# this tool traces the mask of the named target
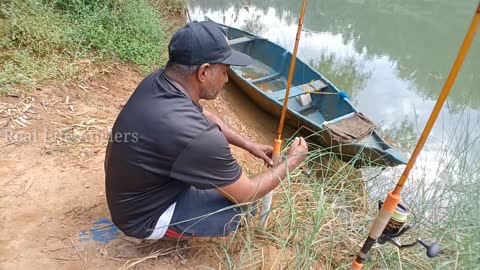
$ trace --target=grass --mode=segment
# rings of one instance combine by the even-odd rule
[[[258,229],[254,219],[244,219],[245,226],[227,241],[217,242],[210,247],[212,253],[217,255],[223,269],[347,269],[366,237],[377,212],[377,199],[384,199],[387,192],[393,189],[402,168],[394,168],[395,174],[387,171],[357,169],[352,165],[356,158],[351,162],[340,161],[329,150],[310,144],[311,151],[302,170],[292,171],[276,190],[268,229]],[[426,240],[439,242],[442,246],[442,255],[430,260],[425,254],[425,249],[419,246],[408,249],[399,250],[390,244],[375,247],[370,253],[365,269],[474,269],[480,258],[478,254],[480,239],[480,217],[478,197],[479,188],[478,181],[480,166],[466,166],[464,159],[469,156],[460,153],[466,149],[462,140],[456,145],[443,150],[445,155],[438,158],[445,163],[439,171],[435,182],[412,180],[404,192],[404,201],[413,208],[416,215],[414,228],[399,239],[403,244],[413,242],[419,237]]]
[[[158,0],[151,2],[144,0],[102,0],[98,1],[88,0],[11,0],[0,3],[2,26],[0,30],[0,57],[2,65],[0,69],[0,93],[10,92],[14,86],[26,86],[31,89],[42,83],[53,81],[67,81],[80,74],[85,63],[100,62],[107,60],[135,62],[145,72],[164,64],[167,58],[166,47],[172,26],[166,19],[170,14],[181,11],[185,2],[178,0]],[[166,8],[160,12],[159,5]]]
[[[443,134],[438,138],[430,138],[422,153],[430,153],[421,155],[403,193],[403,200],[415,210],[416,216],[415,220],[417,229],[405,237],[405,242],[413,241],[417,237],[439,241],[443,248],[441,257],[431,260],[424,255],[424,250],[418,247],[398,253],[392,248],[382,247],[371,258],[368,268],[417,269],[476,269],[480,260],[480,204],[478,198],[479,191],[480,167],[476,162],[479,157],[474,154],[478,152],[479,133],[472,128],[478,125],[478,118],[469,114],[470,110],[464,106],[454,112],[459,118],[457,125],[450,134]],[[310,63],[341,88],[345,88],[350,95],[354,96],[357,89],[362,89],[369,74],[359,72],[353,59],[338,62],[331,56],[322,56],[318,63]],[[387,191],[392,190],[403,171],[403,167],[384,170],[362,170],[370,203],[384,198]],[[387,129],[379,130],[383,137],[407,153],[412,152],[421,131],[416,123],[406,119]],[[374,216],[375,210],[374,203],[364,215]]]
[[[176,16],[184,12],[186,8],[186,5],[185,0],[149,0],[150,4],[164,16]]]
[[[194,243],[190,248],[196,256],[216,256],[214,269],[347,269],[363,243],[377,212],[377,200],[385,198],[387,192],[392,190],[402,171],[401,167],[386,169],[357,169],[352,165],[359,159],[368,164],[360,155],[349,162],[342,161],[330,150],[309,143],[310,152],[302,169],[290,172],[275,191],[273,205],[270,213],[269,226],[265,229],[257,227],[257,221],[250,217],[243,217],[243,226],[228,239],[216,240],[206,243]],[[370,253],[364,269],[476,269],[480,257],[478,253],[480,240],[480,204],[478,200],[480,165],[472,164],[467,150],[480,136],[475,137],[467,130],[457,131],[464,135],[456,142],[447,134],[434,157],[439,166],[422,163],[422,156],[403,193],[403,201],[412,208],[416,216],[409,219],[414,227],[399,239],[404,244],[415,242],[417,238],[441,243],[442,249],[441,256],[433,259],[427,258],[425,249],[419,245],[412,248],[400,250],[390,244],[375,246]],[[200,267],[208,269],[213,265]],[[414,137],[409,145],[414,144]]]
[[[221,246],[222,252],[217,252],[224,263],[221,268],[230,269],[259,268],[290,269],[333,269],[346,265],[361,239],[366,233],[366,222],[365,213],[368,209],[368,203],[361,179],[361,173],[351,165],[336,159],[328,152],[310,145],[310,149],[317,149],[310,153],[305,170],[312,171],[308,174],[298,171],[292,172],[281,184],[276,191],[268,228],[259,232],[252,222],[242,230],[234,235],[230,241]]]
[[[441,138],[431,138],[438,140],[437,147],[429,150],[437,152],[432,162],[425,162],[418,167],[419,171],[430,172],[430,176],[417,176],[412,179],[420,188],[416,188],[411,185],[407,187],[408,195],[407,199],[416,202],[417,211],[424,217],[422,227],[444,243],[449,259],[442,262],[446,269],[458,267],[462,269],[472,269],[476,268],[480,259],[478,252],[480,248],[480,216],[478,196],[480,189],[478,183],[480,176],[480,165],[475,161],[478,161],[478,142],[480,135],[475,129],[479,120],[472,116],[466,108],[461,114],[462,124],[458,124],[450,134],[442,134]],[[434,170],[430,169],[432,163],[436,165]]]
[[[166,58],[165,50],[171,26],[165,19],[184,10],[184,0],[62,0],[11,0],[0,2],[0,94],[10,92],[19,86],[30,90],[48,81],[66,82],[80,75],[87,63],[117,60],[132,62],[147,70],[162,65]],[[376,214],[376,200],[384,198],[386,192],[392,189],[401,172],[401,167],[382,172],[356,169],[351,164],[339,160],[327,150],[310,144],[311,153],[302,171],[292,171],[276,190],[268,229],[258,229],[252,220],[245,220],[245,226],[227,241],[217,242],[208,248],[218,257],[221,268],[230,269],[259,268],[314,269],[345,269],[358,251]],[[400,251],[390,245],[378,246],[371,253],[365,269],[475,269],[480,261],[480,208],[479,193],[480,165],[473,163],[470,150],[480,138],[477,133],[466,129],[454,132],[465,135],[455,139],[451,133],[440,140],[439,149],[435,149],[434,166],[429,163],[417,166],[416,173],[405,188],[404,199],[416,212],[417,228],[401,240],[405,242],[412,241],[418,236],[441,242],[443,249],[441,257],[431,260],[424,255],[424,250],[418,247]],[[340,62],[330,56],[325,56],[317,63],[311,63],[341,89],[354,97],[356,90],[362,88],[369,74],[361,72],[353,58]],[[410,150],[416,141],[414,126],[405,120],[397,128],[383,131],[395,141],[401,141],[400,147]],[[478,126],[477,122],[464,126]]]

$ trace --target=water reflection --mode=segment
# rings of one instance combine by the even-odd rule
[[[347,92],[350,98],[355,100],[357,93],[362,89],[364,89],[366,82],[372,74],[363,67],[361,62],[357,62],[354,57],[349,57],[337,59],[336,55],[333,53],[320,55],[317,60],[311,60],[309,64],[321,73],[339,88]]]
[[[344,91],[348,92],[357,108],[378,124],[381,134],[401,149],[411,153],[425,125],[453,62],[477,4],[477,0],[452,1],[448,0],[409,0],[399,1],[357,0],[311,0],[308,5],[299,51],[299,57],[316,68]],[[480,203],[478,199],[480,172],[480,109],[480,38],[477,37],[447,101],[432,132],[411,173],[403,194],[403,200],[416,211],[418,225],[430,228],[432,236],[442,241],[456,244],[445,248],[456,251],[454,258],[444,253],[440,260],[444,260],[443,266],[448,268],[451,261],[466,269],[474,269],[478,264],[478,256],[472,256],[472,250],[478,250]],[[261,35],[291,50],[294,44],[300,2],[287,0],[256,0],[231,2],[224,0],[191,0],[190,11],[200,20],[205,14],[217,21]],[[370,197],[374,199],[384,199],[386,191],[392,190],[403,171],[404,165],[383,171],[368,168],[362,171]],[[269,140],[273,140],[278,122],[269,118],[259,119],[251,103],[241,108],[252,120],[252,126],[259,128]],[[233,98],[232,102],[238,103],[239,98]]]
[[[262,33],[265,29],[265,27],[262,23],[261,25],[260,19],[259,21],[261,15],[259,14],[254,14],[252,13],[251,17],[246,19],[243,29],[249,32],[256,33]]]
[[[413,150],[417,142],[417,135],[419,132],[417,124],[406,117],[396,126],[393,126],[389,128],[386,128],[381,125],[378,126],[378,131],[381,136],[388,142],[395,145],[405,153],[411,153]]]
[[[399,63],[397,76],[401,79],[415,81],[416,92],[431,98],[436,98],[452,64],[478,2],[474,0],[453,1],[445,0],[434,1],[426,0],[388,1],[362,0],[334,0],[320,1],[308,1],[304,27],[309,31],[341,36],[345,45],[351,41],[355,51],[360,52],[368,49],[368,59],[385,55],[394,61]],[[283,45],[293,44],[300,4],[296,1],[284,0],[271,1],[259,0],[232,2],[224,0],[190,0],[191,8],[209,14],[219,13],[227,14],[225,23],[236,26],[242,26],[241,17],[261,16],[259,22],[270,28],[278,29],[277,33],[287,37],[287,43]],[[478,37],[473,47],[450,98],[457,103],[476,108],[480,108],[480,95],[479,91],[480,79],[478,73],[480,54],[480,42]],[[273,23],[272,15],[279,23]],[[236,20],[228,20],[233,16]],[[220,15],[219,22],[223,21]]]
[[[454,1],[441,0],[433,2],[425,0],[389,1],[351,0],[329,0],[325,1],[309,1],[299,49],[299,57],[316,67],[343,90],[350,94],[356,107],[381,127],[386,135],[400,148],[412,150],[428,119],[473,14],[476,0]],[[418,160],[418,168],[427,168],[423,172],[419,169],[414,172],[412,178],[423,177],[415,174],[429,172],[425,177],[431,181],[435,180],[438,169],[442,162],[440,153],[453,153],[444,149],[446,141],[456,145],[462,142],[469,145],[468,151],[472,153],[471,160],[479,160],[480,144],[471,142],[472,138],[480,137],[480,131],[472,128],[471,124],[480,120],[480,78],[477,74],[480,67],[480,42],[477,38],[446,105],[442,112],[422,154]],[[297,1],[280,0],[275,2],[255,0],[231,3],[223,0],[203,1],[192,0],[189,8],[193,18],[202,19],[205,14],[214,20],[258,34],[291,50],[294,44],[300,5]],[[390,174],[395,174],[403,168],[395,168]]]

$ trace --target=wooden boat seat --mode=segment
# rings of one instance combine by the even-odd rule
[[[252,80],[249,81],[254,84],[262,83],[274,80],[279,78],[282,75],[279,73],[274,73],[263,77]]]
[[[328,87],[324,82],[320,80],[316,80],[305,84],[293,87],[291,87],[289,95],[289,98],[295,97],[307,93],[312,92],[317,92]],[[283,89],[269,94],[269,98],[270,97],[275,100],[279,101],[284,100],[286,89]]]
[[[228,43],[231,45],[236,45],[236,44],[248,42],[259,38],[256,37],[254,36],[245,36],[243,37],[229,40]]]
[[[316,111],[315,106],[312,104],[302,105],[299,101],[298,103],[295,99],[291,99],[290,101],[289,99],[288,107],[289,109],[297,112],[301,114],[304,114],[310,111]],[[324,121],[323,117],[322,116],[322,120],[320,123]],[[308,117],[311,118],[311,116]],[[314,113],[313,115],[315,115]]]
[[[281,90],[277,91],[267,94],[273,99],[279,101],[284,100],[286,89]],[[305,91],[300,88],[296,87],[291,87],[289,95],[289,98],[304,94],[305,94]]]

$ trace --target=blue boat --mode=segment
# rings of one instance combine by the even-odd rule
[[[340,159],[353,162],[356,167],[367,166],[393,166],[405,164],[408,160],[404,154],[384,141],[375,130],[375,125],[358,112],[354,106],[349,102],[348,97],[320,73],[310,66],[297,58],[292,84],[288,98],[288,107],[286,119],[287,124],[307,134],[311,140],[339,155]],[[267,112],[277,117],[280,116],[286,92],[286,86],[292,54],[277,44],[266,39],[233,27],[222,25],[227,34],[230,45],[235,49],[252,57],[253,63],[246,67],[232,67],[229,71],[230,79],[260,107]]]

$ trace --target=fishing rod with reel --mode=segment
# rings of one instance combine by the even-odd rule
[[[370,229],[369,235],[349,268],[349,270],[358,270],[362,269],[370,251],[373,246],[378,243],[384,243],[388,241],[400,247],[405,247],[412,246],[415,244],[403,245],[396,238],[405,233],[408,227],[404,227],[408,216],[405,205],[401,201],[401,192],[410,172],[426,141],[433,127],[453,85],[475,36],[480,20],[480,3],[479,3],[474,16],[450,73],[429,118],[411,157],[394,190],[388,193],[384,203],[380,204],[380,209]],[[439,254],[440,246],[435,243],[429,245],[419,238],[417,242],[427,248],[427,256],[432,257]]]
[[[402,244],[399,239],[405,233],[415,226],[413,221],[408,220],[412,215],[415,220],[415,216],[411,210],[407,205],[402,202],[400,202],[395,209],[391,217],[382,233],[378,239],[376,243],[380,245],[386,244],[388,242],[400,249],[410,248],[415,246],[419,244],[425,248],[429,258],[434,258],[440,254],[440,245],[434,242],[430,244],[423,240],[419,238],[414,242],[406,244]],[[383,201],[378,201],[378,208],[380,211],[383,205]]]

